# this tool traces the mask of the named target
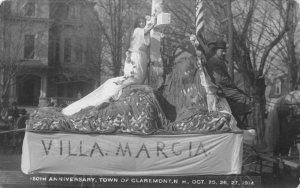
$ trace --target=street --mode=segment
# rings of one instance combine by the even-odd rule
[[[29,176],[24,175],[21,171],[21,154],[0,154],[0,184],[7,184],[1,186],[6,187],[27,187],[24,185],[29,184],[28,187],[64,187],[62,186],[37,185],[33,186],[31,183],[31,186]],[[274,176],[274,174],[270,173],[265,174],[261,175],[261,187],[266,188],[296,188],[300,184],[298,180],[300,176],[296,171],[290,170],[286,170],[285,173],[283,169],[279,177]],[[162,187],[173,187],[170,185],[165,185]],[[226,186],[229,187],[240,187],[238,186]],[[218,185],[222,188],[223,186]],[[200,187],[205,187],[204,185]],[[192,187],[196,185],[190,186]],[[219,186],[214,186],[217,187]]]

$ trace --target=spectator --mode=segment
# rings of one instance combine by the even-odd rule
[[[6,107],[2,108],[1,113],[1,119],[6,122],[8,119],[8,109],[9,108]]]
[[[56,98],[51,97],[50,100],[49,104],[47,105],[50,107],[58,107],[58,102]]]
[[[17,129],[21,129],[26,128],[26,120],[30,119],[29,118],[29,115],[25,109],[21,109],[19,110],[20,112],[20,116],[16,121],[16,123]],[[25,133],[25,132],[21,130],[15,133],[17,134],[15,136],[16,144],[14,148],[14,153],[21,153],[22,151],[22,146]]]
[[[11,112],[10,113],[13,121],[16,121],[19,116],[19,110],[17,106],[17,103],[15,102],[12,103]]]

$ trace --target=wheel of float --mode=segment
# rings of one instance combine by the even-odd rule
[[[246,175],[249,174],[260,174],[260,162],[258,154],[253,147],[254,146],[247,145],[249,144],[244,144],[243,147],[243,153],[242,170],[242,174]]]

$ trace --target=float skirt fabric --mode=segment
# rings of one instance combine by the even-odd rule
[[[44,173],[49,174],[99,175],[124,175],[128,176],[155,175],[171,175],[217,175],[240,174],[242,165],[242,154],[243,146],[242,141],[243,137],[241,133],[227,132],[229,133],[201,134],[165,135],[130,135],[124,134],[112,135],[61,133],[44,133],[26,132],[23,144],[22,162],[21,169],[26,174]]]

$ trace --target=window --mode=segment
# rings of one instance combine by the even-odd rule
[[[2,2],[2,4],[0,3],[1,4],[0,8],[0,12],[2,13],[4,17],[10,16],[11,15],[11,11],[12,3],[11,1],[1,1],[0,2]]]
[[[25,6],[25,14],[23,15],[28,16],[32,16],[30,17],[35,16],[36,8],[36,4],[32,2],[28,2]]]
[[[57,87],[57,96],[60,97],[65,97],[64,92],[65,84],[58,84]]]
[[[281,89],[282,85],[281,84],[281,80],[279,79],[277,79],[275,83],[275,95],[281,95]]]
[[[67,91],[66,95],[67,93],[67,97],[71,98],[75,97],[73,95],[73,83],[70,83],[66,85]]]
[[[25,35],[24,38],[24,58],[27,59],[33,59],[35,54],[34,53],[35,36],[33,35]]]
[[[69,8],[69,12],[67,13],[69,13],[68,17],[72,19],[74,19],[78,18],[78,7],[74,6],[70,6]]]
[[[65,38],[64,45],[64,60],[66,63],[70,63],[71,61],[71,38]]]
[[[63,11],[61,13],[62,17],[60,18],[67,19],[68,19],[68,18],[70,14],[69,11],[70,13],[70,6],[65,4],[62,6]]]
[[[81,64],[83,60],[83,48],[82,39],[77,39],[76,46],[75,51],[76,49],[75,55],[76,53],[76,61]]]

